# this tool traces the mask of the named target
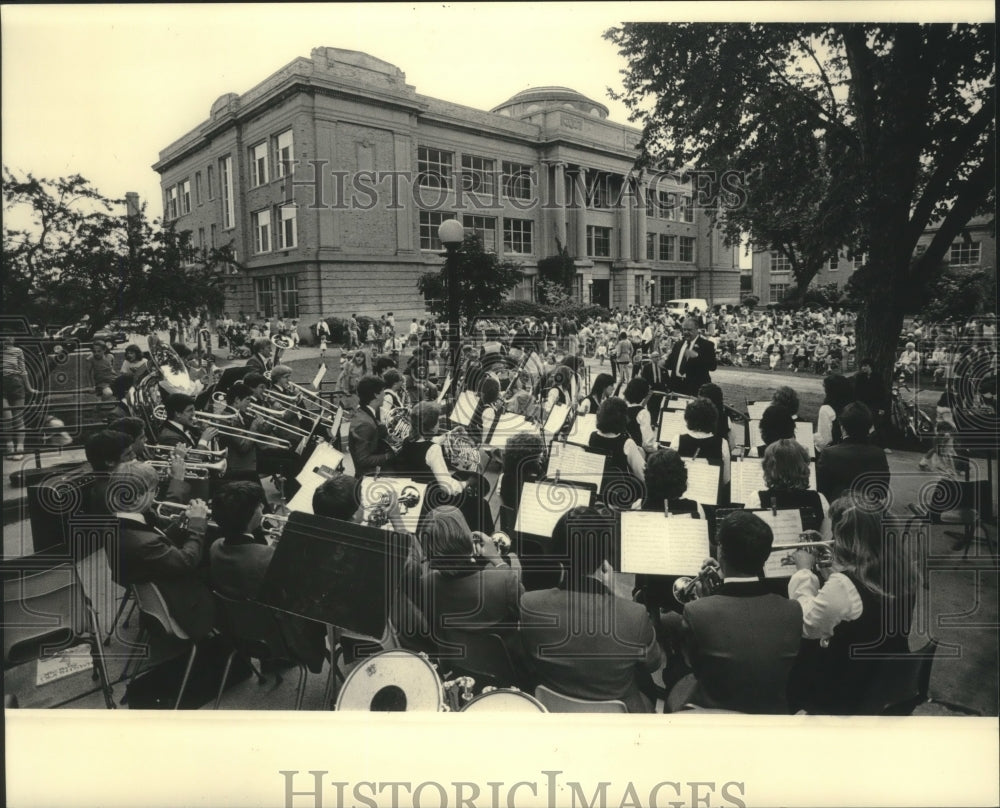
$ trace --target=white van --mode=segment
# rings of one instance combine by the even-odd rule
[[[666,307],[667,312],[673,316],[682,316],[688,313],[692,313],[696,308],[703,315],[709,311],[709,306],[706,299],[675,299],[667,302]]]

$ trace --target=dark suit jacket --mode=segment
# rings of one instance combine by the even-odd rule
[[[662,652],[647,610],[643,605],[619,598],[595,581],[585,592],[555,588],[528,592],[521,599],[521,639],[539,682],[565,695],[592,700],[620,699],[625,702],[631,712],[650,712],[651,706],[639,689],[636,675],[657,670],[662,662]],[[611,629],[604,625],[610,621]]]
[[[377,423],[369,412],[363,407],[357,410],[351,420],[348,443],[355,470],[355,476],[359,477],[372,472],[378,467],[386,465],[395,455],[390,451],[386,438],[386,431],[384,425]]]
[[[789,712],[787,693],[789,678],[800,647],[803,616],[799,603],[768,592],[763,582],[724,584],[714,595],[688,603],[684,609],[682,627],[683,650],[698,684],[688,700],[700,706],[749,713],[781,714]]]
[[[643,364],[639,372],[639,376],[649,382],[651,391],[670,392],[669,381],[670,373],[668,367],[660,361],[658,372],[658,382],[652,364]],[[657,421],[664,398],[660,396],[651,396],[647,406],[654,425]]]
[[[673,381],[671,387],[678,392],[688,395],[696,395],[700,386],[711,381],[710,372],[716,370],[717,362],[714,343],[703,336],[698,336],[693,346],[699,355],[696,359],[685,361],[680,376],[676,375],[677,360],[680,350],[687,345],[683,340],[679,340],[673,345],[665,363]]]
[[[177,429],[173,424],[167,421],[161,429],[157,438],[157,444],[166,446],[183,445],[192,448],[196,448],[198,444],[198,437],[201,431],[195,428],[188,431],[195,436],[193,440],[189,437],[187,433]]]
[[[248,536],[218,538],[210,547],[210,580],[213,588],[221,594],[234,599],[256,599],[274,552],[274,547]],[[325,657],[326,628],[323,624],[300,617],[275,612],[286,643],[293,655],[304,662],[315,673],[321,673]]]
[[[131,520],[119,519],[118,545],[107,544],[105,548],[114,581],[122,586],[150,582],[158,585],[173,617],[188,634],[196,638],[206,636],[213,627],[215,620],[214,603],[209,590],[197,570],[203,552],[204,536],[184,531],[176,544],[163,532]]]
[[[271,369],[269,361],[263,359],[254,353],[247,361],[244,367],[247,368],[247,372],[256,372],[262,374]]]
[[[862,490],[871,491],[873,482],[887,491],[890,483],[890,472],[887,460],[883,449],[867,442],[846,438],[840,443],[828,447],[817,457],[817,488],[831,503],[846,491],[856,488]]]
[[[218,439],[219,446],[228,450],[227,457],[227,473],[236,472],[257,471],[257,444],[247,439],[235,435],[219,434]],[[241,416],[234,425],[242,429],[248,429],[253,419]]]

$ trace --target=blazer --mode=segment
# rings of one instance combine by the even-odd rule
[[[589,700],[621,699],[625,702],[630,712],[650,712],[652,707],[639,689],[638,676],[659,669],[663,658],[650,617],[644,606],[618,597],[595,580],[584,591],[555,588],[527,592],[521,599],[521,637],[527,655],[539,682],[563,694]],[[611,630],[603,627],[608,620],[613,623]]]
[[[695,341],[693,347],[700,354],[696,359],[686,360],[682,366],[680,375],[676,372],[678,357],[681,350],[687,343],[679,339],[672,347],[665,363],[673,381],[672,388],[683,394],[690,395],[696,395],[701,385],[711,382],[710,372],[717,369],[717,361],[714,342],[702,336],[698,336]]]
[[[384,425],[377,423],[367,409],[360,407],[353,416],[350,425],[348,443],[355,470],[355,476],[359,477],[372,472],[378,467],[385,466],[394,456],[387,443],[387,435]]]
[[[888,463],[883,449],[867,442],[846,438],[840,443],[828,446],[817,458],[816,474],[817,488],[831,503],[848,490],[856,488],[871,492],[873,483],[888,493],[890,481],[890,472]]]
[[[256,372],[262,374],[271,369],[271,361],[263,358],[256,354],[252,354],[246,362],[244,367],[248,369],[248,372]]]
[[[785,714],[790,712],[787,693],[790,677],[800,648],[803,616],[799,603],[769,592],[762,581],[723,584],[713,595],[690,602],[685,606],[682,621],[682,649],[696,680],[695,688],[688,700],[700,706],[748,713]]]
[[[204,535],[183,531],[176,543],[161,531],[129,519],[118,519],[118,543],[110,542],[105,545],[113,580],[121,586],[151,582],[159,587],[173,617],[187,633],[196,638],[206,636],[214,626],[215,618],[214,603],[208,588],[197,570],[203,554]]]
[[[210,581],[213,588],[221,594],[234,599],[255,599],[258,595],[274,552],[274,547],[247,535],[218,538],[210,547]],[[318,673],[322,671],[325,655],[326,628],[324,624],[293,615],[275,612],[283,636],[292,654],[303,661],[312,672]]]
[[[188,431],[194,436],[192,440],[188,433],[178,429],[168,421],[164,425],[160,430],[157,439],[158,444],[167,446],[182,445],[192,448],[197,447],[200,434],[200,430],[196,428],[192,428]]]
[[[219,434],[218,439],[219,445],[227,450],[227,475],[233,472],[257,471],[257,444],[246,438],[228,434]],[[249,429],[253,419],[241,415],[237,422],[237,426],[242,429]]]

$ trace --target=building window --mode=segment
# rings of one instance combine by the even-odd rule
[[[769,289],[769,303],[774,304],[781,302],[790,285],[788,284],[770,284]]]
[[[676,279],[672,277],[662,277],[659,279],[660,295],[660,304],[665,304],[670,300],[675,298],[676,283]]]
[[[178,190],[177,186],[171,186],[166,193],[166,203],[165,205],[166,217],[169,221],[178,217]]]
[[[463,226],[467,231],[472,230],[479,238],[485,250],[493,252],[496,252],[496,219],[493,217],[489,217],[474,215],[463,215]]]
[[[659,217],[671,221],[676,220],[677,205],[676,200],[676,194],[672,192],[658,191],[659,209]]]
[[[299,317],[297,278],[293,275],[283,275],[275,278],[277,295],[277,308],[276,315],[280,317],[295,318]]]
[[[214,173],[213,168],[210,164],[207,168],[207,197],[209,201],[213,201],[215,196],[214,187]]]
[[[273,278],[254,278],[256,304],[257,312],[262,316],[269,319],[274,317],[274,291]]]
[[[644,282],[644,278],[640,276],[634,276],[634,305],[642,305],[642,289]]]
[[[590,193],[589,206],[595,209],[606,209],[611,207],[611,175],[603,172],[599,172],[594,176],[594,180],[589,189]]]
[[[787,256],[784,255],[777,251],[770,251],[770,272],[786,272],[791,271],[791,263]]]
[[[827,271],[837,271],[839,268],[839,256],[834,256],[829,259],[826,265]]]
[[[646,198],[645,202],[646,206],[646,215],[650,218],[658,216],[657,194],[656,196],[656,190],[648,189],[646,191]]]
[[[504,252],[520,254],[531,254],[533,250],[533,224],[532,220],[504,218]]]
[[[680,293],[679,297],[682,299],[694,297],[695,291],[694,277],[682,277],[680,280]]]
[[[195,177],[195,201],[198,206],[203,205],[202,190],[202,176],[201,172],[196,172]]]
[[[234,199],[233,190],[232,163],[232,156],[227,156],[220,161],[220,192],[222,197],[223,209],[223,229],[232,229],[235,225]]]
[[[271,221],[270,210],[263,210],[251,213],[251,222],[253,233],[255,254],[266,253],[271,250],[270,239]]]
[[[186,180],[180,184],[180,192],[181,210],[182,214],[189,214],[191,211],[191,185],[190,180]]]
[[[593,257],[611,257],[611,228],[587,225],[587,255]]]
[[[250,183],[251,187],[256,187],[268,183],[268,162],[267,158],[268,152],[267,143],[263,142],[255,146],[250,149]]]
[[[955,242],[951,245],[948,260],[950,266],[979,266],[981,258],[981,247],[980,242],[974,241],[968,242]]]
[[[681,236],[679,240],[679,261],[684,262],[694,262],[694,245],[695,239],[692,237]]]
[[[740,302],[742,303],[746,298],[752,294],[752,274],[748,273],[742,273],[740,277]]]
[[[656,260],[656,234],[647,233],[646,238],[646,256],[647,260]]]
[[[277,209],[277,229],[275,239],[277,249],[287,250],[297,247],[297,207],[293,205],[286,205]]]
[[[848,264],[851,266],[852,270],[856,270],[861,268],[864,264],[867,258],[866,254],[862,254],[862,256],[854,257],[849,255],[847,259]]]
[[[463,190],[484,194],[493,194],[495,186],[495,161],[492,159],[462,154],[462,186]]]
[[[676,261],[675,252],[676,236],[664,234],[659,234],[659,252],[661,261]]]
[[[452,188],[453,153],[423,146],[418,146],[418,181],[420,185],[437,188]]]
[[[200,253],[204,256],[205,248],[205,230],[203,227],[198,229],[198,248]]]
[[[692,197],[685,195],[678,196],[678,208],[677,215],[678,221],[682,221],[688,223],[694,222],[694,210],[692,204]]]
[[[279,134],[275,140],[275,173],[276,177],[283,177],[288,173],[293,173],[293,168],[291,164],[294,162],[293,134],[291,129]]]
[[[506,161],[502,161],[504,193],[507,198],[528,201],[532,200],[532,166]]]
[[[455,218],[454,213],[439,211],[419,211],[420,250],[442,251],[443,247],[438,238],[438,228],[444,220]]]
[[[213,251],[216,247],[217,231],[217,225],[213,223],[210,226],[210,247]]]

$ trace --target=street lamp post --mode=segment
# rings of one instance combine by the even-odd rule
[[[457,253],[464,239],[464,227],[456,218],[443,221],[438,229],[438,238],[447,251],[445,258],[449,331],[449,346],[452,352],[451,366],[453,375],[457,372],[457,367],[461,341],[460,326],[460,297]]]

